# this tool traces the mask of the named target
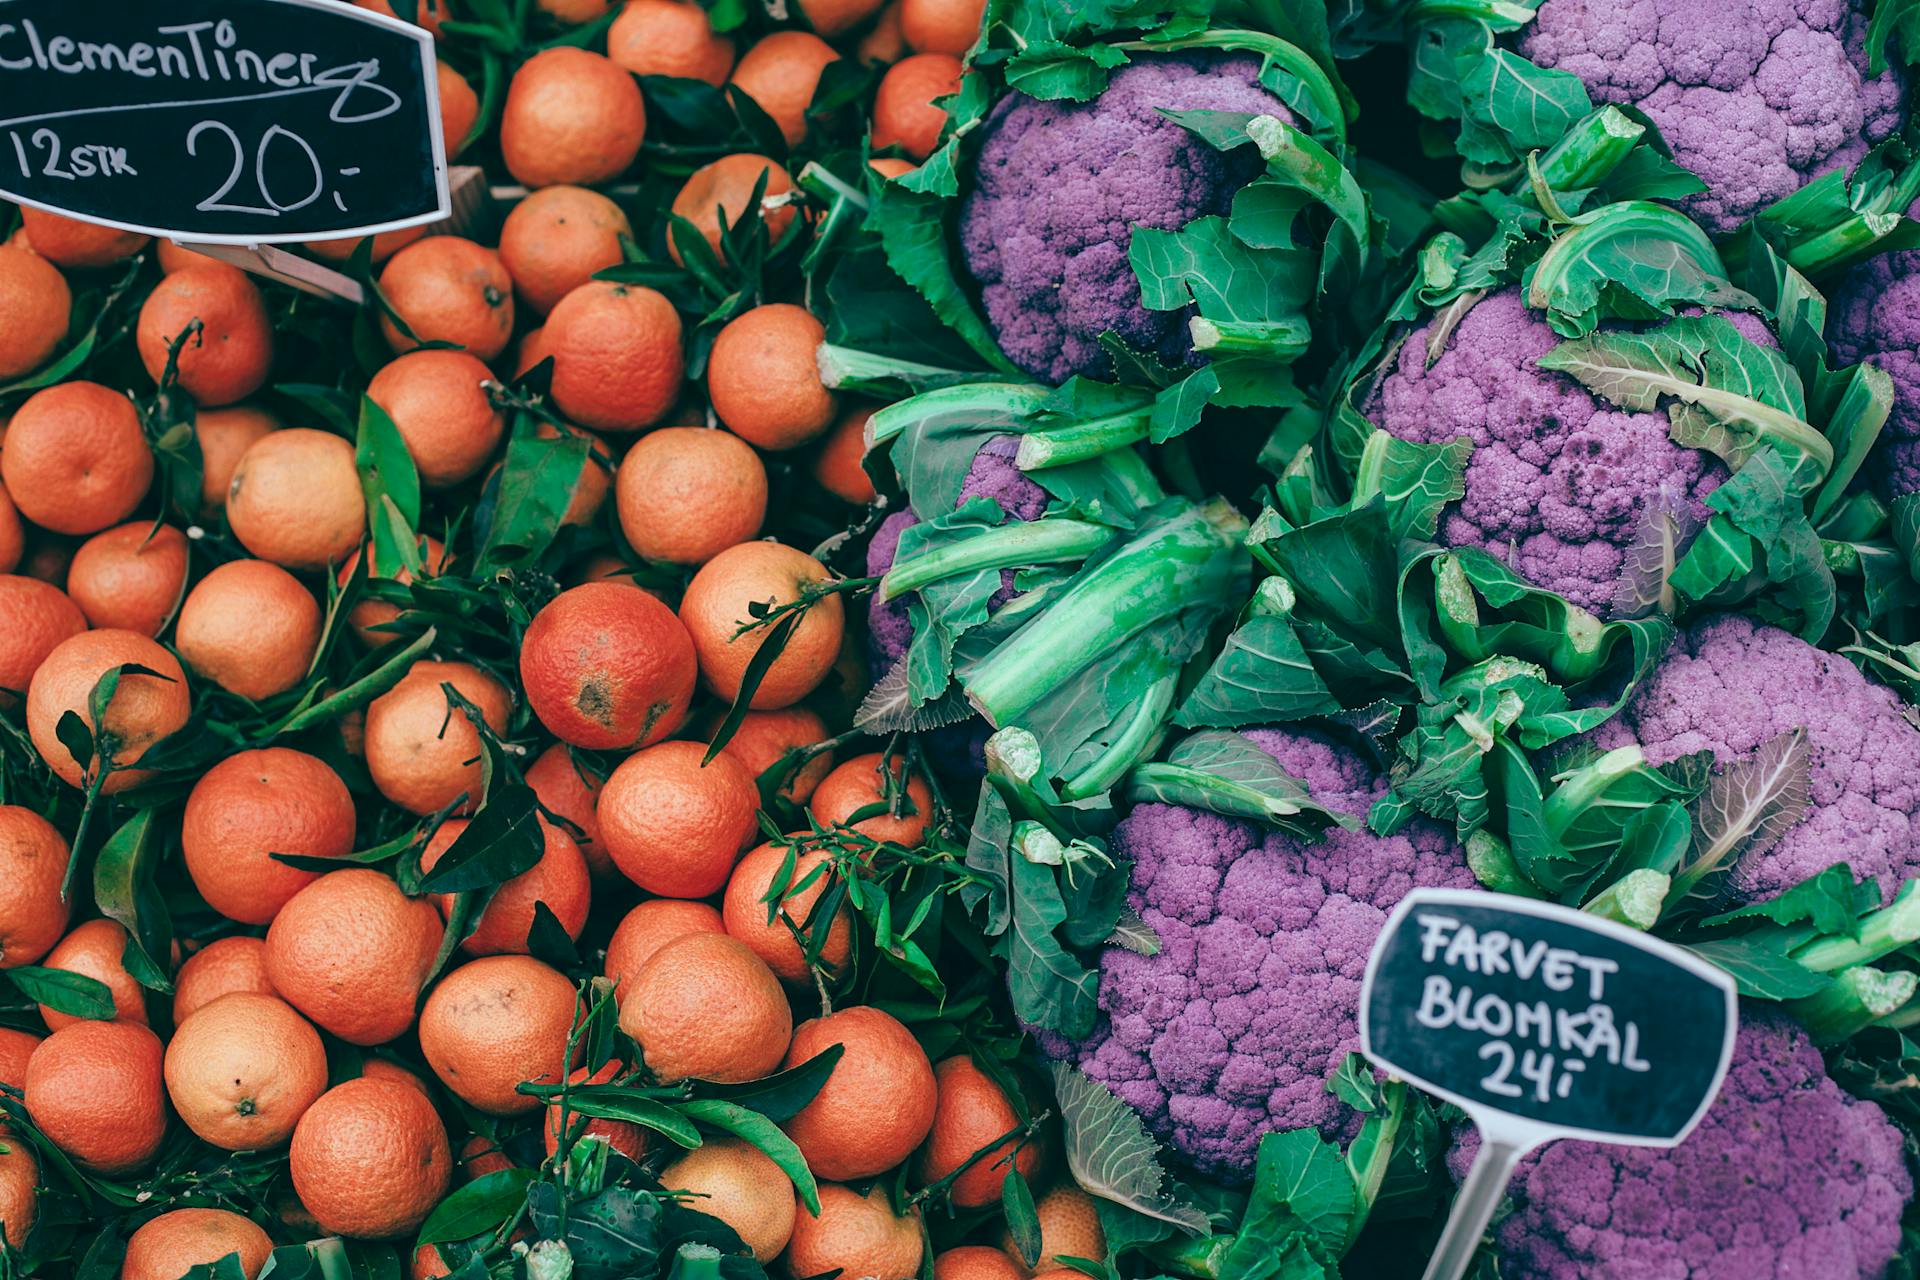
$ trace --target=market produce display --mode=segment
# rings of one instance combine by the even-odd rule
[[[1685,949],[1738,985],[1738,1034],[1721,1091],[1672,1150],[1563,1140],[1523,1159],[1473,1261],[1473,1280],[1903,1280],[1920,1263],[1920,143],[1910,119],[1920,8],[1900,0],[354,0],[433,43],[440,133],[461,195],[451,221],[285,247],[337,275],[293,277],[29,205],[0,220],[0,1280],[1366,1280],[1421,1276],[1482,1140],[1464,1111],[1374,1067],[1361,1052],[1362,976],[1390,915],[1416,889],[1479,890],[1558,904]]]

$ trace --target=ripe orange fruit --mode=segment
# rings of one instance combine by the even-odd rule
[[[209,261],[217,261],[197,251],[161,237],[154,244],[156,259],[163,274],[169,275],[179,270],[202,265]]]
[[[149,1021],[145,1002],[145,991],[126,969],[122,959],[129,939],[126,931],[118,922],[105,918],[96,918],[79,924],[45,956],[41,964],[47,968],[84,975],[105,984],[112,997],[115,1011],[114,1020],[146,1025]],[[43,1005],[38,1007],[49,1030],[57,1030],[84,1020]]]
[[[873,1177],[905,1160],[929,1133],[934,1117],[938,1092],[930,1060],[910,1031],[894,1017],[872,1006],[852,1006],[797,1026],[782,1068],[797,1067],[837,1043],[845,1050],[815,1098],[782,1125],[818,1177],[846,1180]]]
[[[901,177],[914,171],[917,166],[913,163],[898,157],[877,157],[869,160],[869,168],[882,177],[890,179]]]
[[[736,47],[730,38],[714,33],[705,7],[687,0],[627,0],[607,33],[608,57],[631,73],[640,76],[660,75],[699,80],[717,87],[724,84],[733,65]]]
[[[45,1038],[31,1032],[12,1028],[0,1028],[0,1083],[18,1089],[24,1087],[26,1066],[34,1051]],[[0,822],[5,822],[4,813],[0,811]]]
[[[569,1109],[564,1117],[565,1131],[572,1133],[574,1144],[596,1138],[632,1160],[638,1161],[647,1151],[649,1144],[648,1131],[633,1123],[596,1117],[587,1118]],[[550,1159],[557,1153],[563,1130],[562,1107],[556,1099],[547,1103],[543,1127],[543,1138],[546,1155]],[[604,1084],[612,1082],[625,1069],[622,1063],[610,1060],[593,1073],[583,1066],[576,1068],[567,1076],[569,1084]]]
[[[532,868],[500,885],[489,900],[471,934],[461,944],[462,950],[474,956],[529,952],[528,939],[538,904],[545,903],[572,940],[577,940],[586,924],[591,892],[587,866],[572,838],[542,817],[537,821],[543,838],[542,857]],[[442,823],[421,853],[421,871],[431,870],[469,824],[467,819],[454,818]],[[450,917],[454,907],[454,894],[439,894],[434,897],[443,916]]]
[[[833,882],[830,853],[817,848],[797,855],[776,915],[770,920],[768,896],[789,852],[786,844],[771,841],[749,852],[735,868],[724,893],[722,914],[727,934],[745,943],[785,981],[806,982],[812,974],[802,945],[794,930],[804,931],[817,902]],[[851,948],[851,914],[844,902],[824,924],[827,932],[818,960],[830,972],[840,971],[849,960]],[[796,892],[793,888],[814,875],[814,879]],[[816,868],[829,868],[815,877]]]
[[[102,727],[94,725],[88,703],[99,679],[109,669],[135,663],[158,675],[123,672],[106,713],[105,735],[117,744],[110,757],[117,770],[106,777],[101,791],[109,795],[139,784],[149,776],[145,771],[120,767],[136,763],[151,745],[186,725],[192,704],[186,677],[173,655],[151,639],[134,632],[110,629],[76,634],[55,647],[35,672],[29,686],[26,707],[30,739],[56,775],[76,787],[84,786],[86,771],[59,740],[56,727],[65,712],[74,711],[95,735],[95,756],[100,756]]]
[[[416,465],[422,483],[430,488],[446,488],[478,474],[497,448],[505,432],[505,419],[492,403],[483,385],[494,376],[484,363],[468,352],[435,349],[409,352],[393,360],[372,377],[367,393],[391,417]]]
[[[1107,1252],[1105,1236],[1093,1198],[1072,1183],[1062,1183],[1041,1196],[1036,1203],[1036,1214],[1041,1229],[1042,1255],[1034,1269],[1026,1268],[1009,1235],[1003,1233],[1002,1246],[1026,1276],[1061,1268],[1063,1257],[1077,1257],[1097,1261],[1104,1260]]]
[[[608,197],[578,186],[562,185],[536,190],[512,209],[501,226],[499,253],[520,294],[538,315],[546,315],[566,294],[588,281],[596,272],[623,262],[622,238],[632,235],[631,223],[617,204]]]
[[[792,1035],[792,1014],[777,977],[748,947],[725,935],[697,932],[667,942],[626,981],[627,990],[620,1000],[620,1028],[638,1043],[647,1066],[663,1084],[691,1078],[724,1083],[740,1083],[762,1078],[778,1068]]]
[[[70,858],[68,842],[52,824],[31,809],[15,805],[0,805],[0,970],[39,962],[58,941],[70,919],[71,905],[60,893]],[[0,1081],[9,1078],[0,1070]]]
[[[602,55],[563,45],[541,51],[521,65],[511,81],[500,123],[499,141],[503,159],[514,178],[531,189],[562,184],[588,185],[609,181],[625,171],[637,157],[646,130],[646,113],[640,87],[629,71]]]
[[[874,500],[876,493],[872,479],[862,465],[866,448],[865,435],[866,425],[874,410],[872,405],[857,405],[846,408],[830,429],[812,467],[812,475],[817,484],[843,501],[855,505],[866,505]]]
[[[830,37],[851,31],[879,11],[884,0],[803,0],[799,8],[814,32]]]
[[[598,824],[609,855],[625,876],[650,893],[663,897],[704,898],[718,891],[726,882],[739,855],[755,831],[758,796],[752,780],[738,763],[723,753],[703,765],[704,745],[678,740],[643,749],[621,763],[606,782],[596,806]]]
[[[448,160],[456,157],[464,148],[479,115],[479,99],[471,84],[456,70],[443,61],[437,61],[436,68],[443,144]]]
[[[182,1208],[163,1213],[142,1225],[129,1237],[119,1280],[176,1280],[197,1265],[210,1264],[237,1252],[241,1270],[249,1280],[259,1274],[274,1246],[270,1237],[260,1226],[240,1214],[216,1208]]]
[[[419,992],[429,976],[444,930],[438,911],[427,901],[406,898],[390,878],[372,869],[356,867],[326,874],[294,895],[274,918],[266,937],[266,968],[269,981],[285,1000],[322,1028],[351,1043],[364,1046],[380,1044],[399,1036],[412,1025]]]
[[[319,878],[319,873],[291,866],[270,856],[275,853],[308,857],[339,858],[353,851],[357,813],[351,794],[337,773],[317,757],[295,750],[277,747],[242,751],[215,764],[193,785],[181,822],[181,846],[189,876],[207,903],[226,917],[247,924],[267,924],[296,893]]]
[[[999,1202],[1008,1166],[1000,1162],[1017,1139],[994,1142],[1019,1124],[1019,1117],[1003,1089],[965,1054],[944,1059],[934,1067],[938,1096],[932,1126],[918,1165],[918,1179],[924,1185],[944,1179],[977,1151],[994,1144],[994,1154],[980,1159],[950,1185],[951,1203],[964,1209],[982,1208]],[[1037,1143],[1028,1142],[1010,1163],[1030,1179],[1041,1155]]]
[[[748,606],[756,604],[783,604],[797,601],[807,587],[828,582],[832,576],[821,563],[805,553],[775,542],[743,543],[720,553],[699,570],[683,595],[679,615],[694,643],[704,681],[715,694],[730,703],[738,693],[745,670],[771,630],[764,625],[741,633],[755,619]],[[764,710],[790,706],[817,687],[836,663],[844,630],[844,608],[838,594],[822,596],[793,629],[783,650],[768,668],[750,700],[751,708]]]
[[[622,530],[635,551],[645,560],[684,565],[701,565],[723,550],[758,535],[767,505],[768,483],[764,465],[752,448],[731,432],[693,427],[666,427],[650,432],[635,443],[621,463],[616,482],[616,497]]]
[[[124,261],[146,248],[151,236],[82,221],[23,205],[21,227],[33,252],[62,268],[85,269],[107,267]]]
[[[432,1095],[425,1081],[412,1071],[388,1058],[376,1056],[368,1056],[362,1059],[361,1076],[370,1079],[395,1081],[415,1090],[431,1100]],[[476,1139],[471,1139],[463,1153],[463,1159],[476,1142],[487,1141],[490,1146],[490,1140]],[[511,1162],[502,1158],[500,1167],[507,1167]]]
[[[762,38],[740,58],[731,75],[731,82],[752,98],[779,127],[789,147],[798,146],[809,130],[806,115],[825,65],[839,59],[839,53],[815,34],[795,30],[776,31]]]
[[[598,431],[633,432],[652,425],[672,409],[681,392],[685,368],[680,317],[666,297],[646,287],[592,280],[567,294],[552,310],[542,336],[545,351],[553,358],[552,398],[556,407],[570,420]]]
[[[1024,1272],[1004,1251],[990,1246],[970,1245],[951,1248],[936,1255],[933,1260],[934,1280],[1025,1280]]]
[[[599,839],[595,808],[604,780],[577,762],[564,744],[556,743],[546,749],[523,773],[523,780],[532,788],[539,803],[548,813],[558,818],[582,855],[593,878],[598,879],[614,873],[614,867]]]
[[[218,409],[203,409],[196,413],[195,429],[202,456],[202,483],[201,514],[208,515],[223,510],[233,475],[242,455],[257,440],[280,427],[280,422],[269,412],[253,406],[241,405]]]
[[[411,0],[414,21],[439,39],[441,22],[451,16],[448,0]],[[358,7],[396,18],[400,16],[393,0],[352,0]]]
[[[658,1176],[663,1188],[693,1194],[682,1204],[719,1219],[734,1229],[759,1263],[768,1264],[785,1248],[793,1232],[797,1205],[792,1182],[769,1157],[746,1140],[730,1138],[710,1138],[661,1170]]]
[[[38,1165],[28,1144],[0,1131],[0,1240],[16,1249],[23,1248],[37,1218],[37,1187],[39,1179]]]
[[[365,732],[365,760],[375,785],[388,800],[415,814],[432,814],[465,794],[459,813],[470,813],[479,804],[482,778],[481,743],[475,726],[448,699],[441,685],[448,684],[481,710],[483,720],[496,734],[504,733],[511,708],[510,693],[496,678],[468,663],[421,660],[390,690],[368,705]]]
[[[201,1008],[225,995],[242,993],[273,996],[277,994],[267,976],[264,939],[237,934],[214,940],[189,956],[174,977],[173,1019],[176,1027]]]
[[[541,325],[527,331],[517,345],[513,365],[515,379],[523,377],[551,354],[545,344],[545,326]]]
[[[496,252],[464,238],[435,234],[406,247],[390,258],[379,278],[380,291],[419,341],[443,341],[457,344],[482,361],[491,361],[505,349],[514,327],[512,281]],[[395,353],[407,352],[418,345],[401,332],[391,319],[382,318],[382,331]]]
[[[8,619],[8,626],[0,629],[0,691],[0,706],[8,703],[12,694],[24,695],[36,670],[61,642],[86,630],[87,622],[79,607],[59,588],[34,578],[6,573],[0,576],[0,615]]]
[[[816,1216],[805,1213],[797,1214],[786,1256],[787,1271],[796,1278],[834,1271],[871,1280],[909,1280],[918,1274],[922,1256],[922,1236],[917,1209],[902,1216],[894,1214],[885,1186],[875,1186],[865,1197],[839,1184],[823,1183],[819,1188],[820,1213]]]
[[[698,229],[716,255],[725,260],[722,244],[722,221],[731,228],[751,212],[750,202],[763,173],[766,177],[761,216],[771,242],[777,245],[795,218],[795,208],[788,203],[765,208],[763,202],[791,192],[794,186],[787,170],[766,156],[748,153],[726,156],[698,169],[689,176],[672,202],[671,213],[690,222]],[[680,252],[669,236],[669,254],[677,264],[681,261]]]
[[[234,535],[253,555],[291,569],[319,570],[345,559],[365,538],[366,508],[351,442],[316,428],[292,428],[271,432],[251,444],[240,457],[229,484],[226,511]]]
[[[265,560],[236,560],[215,567],[188,593],[175,628],[175,646],[195,673],[244,698],[258,702],[292,689],[305,678],[319,646],[323,622],[320,608],[311,592],[286,570]]]
[[[725,424],[752,444],[775,452],[795,448],[825,433],[837,414],[838,399],[821,381],[815,353],[826,335],[822,323],[803,307],[785,303],[769,303],[753,308],[725,325],[715,340],[708,364],[707,382],[714,409]]]
[[[893,0],[881,10],[878,18],[856,45],[855,55],[863,65],[874,66],[885,65],[897,61],[909,51],[900,27],[900,5],[898,0]]]
[[[175,527],[139,520],[98,533],[81,545],[69,567],[67,591],[93,627],[126,629],[156,637],[181,601],[188,570],[186,537]]]
[[[897,145],[916,161],[923,161],[935,150],[949,114],[936,101],[959,91],[963,68],[958,58],[948,53],[917,53],[894,64],[883,77],[875,97],[871,143],[876,150]]]
[[[611,6],[611,0],[538,0],[538,7],[558,21],[567,25],[580,25],[604,16]]]
[[[495,955],[472,960],[449,973],[430,994],[420,1014],[419,1032],[422,1054],[445,1086],[469,1104],[492,1115],[524,1115],[542,1107],[541,1100],[515,1091],[520,1082],[555,1084],[576,1064],[578,1045],[570,1056],[568,1043],[576,1008],[575,986],[563,975],[544,963],[525,955]]]
[[[720,913],[703,902],[664,898],[644,900],[633,907],[622,920],[608,941],[603,974],[615,985],[616,993],[662,947],[673,940],[696,933],[724,934],[725,930]]]
[[[491,1173],[514,1167],[514,1162],[501,1149],[497,1142],[492,1138],[477,1134],[467,1139],[458,1153],[457,1168],[463,1182],[470,1182]],[[425,1085],[415,1081],[416,1085],[425,1093]]]
[[[71,291],[64,277],[50,261],[19,246],[0,247],[0,378],[15,379],[43,365],[66,337],[70,319]]]
[[[748,711],[723,749],[726,754],[736,758],[756,781],[792,748],[816,745],[829,736],[825,723],[817,714],[800,706],[767,711]],[[828,751],[814,756],[789,776],[778,793],[797,804],[805,804],[821,780],[832,770],[833,753]],[[710,741],[721,720],[717,716],[708,725],[702,739]]]
[[[363,1238],[385,1238],[414,1232],[445,1193],[451,1178],[451,1158],[446,1130],[431,1102],[419,1090],[395,1081],[361,1077],[343,1082],[323,1094],[299,1120],[290,1147],[291,1183],[302,1202],[326,1233]]]
[[[172,1104],[184,1123],[206,1143],[231,1151],[269,1149],[289,1139],[299,1118],[326,1089],[328,1076],[325,1050],[315,1029],[286,1003],[274,996],[239,993],[223,996],[196,1012],[176,1029],[164,1058],[164,1077]]]
[[[0,454],[0,476],[21,516],[59,534],[92,534],[127,519],[145,497],[154,473],[154,458],[142,431],[139,413],[127,396],[96,383],[75,380],[37,391],[21,405],[8,424],[6,447]]]
[[[18,567],[25,553],[25,529],[15,506],[4,485],[0,483],[0,574],[9,574]]]
[[[79,1021],[53,1031],[29,1060],[24,1091],[26,1109],[47,1139],[82,1166],[110,1176],[131,1173],[151,1161],[163,1142],[166,1125],[161,1043],[151,1030],[139,1023]]]
[[[366,594],[356,603],[348,614],[348,620],[361,644],[370,649],[378,649],[395,642],[400,637],[395,633],[378,629],[400,618],[402,611],[400,605]],[[444,571],[447,558],[445,547],[438,539],[423,535],[419,548],[421,561],[428,577],[436,576]],[[369,580],[389,580],[406,586],[415,581],[414,575],[404,563],[393,565],[379,564],[377,560],[369,571]],[[337,581],[343,586],[351,579],[365,546],[352,554],[338,571]]]
[[[410,1280],[439,1280],[452,1274],[451,1269],[441,1255],[437,1247],[433,1245],[423,1245],[415,1249],[409,1271]]]
[[[882,768],[885,763],[892,778],[892,790],[897,793],[906,770],[906,762],[898,756],[884,762],[882,753],[870,753],[849,759],[833,770],[815,791],[810,807],[816,819],[826,828],[846,826],[877,841],[889,842],[911,848],[921,843],[933,820],[933,798],[926,780],[917,773],[905,778],[905,802],[899,817],[885,812],[849,824],[851,816],[866,807],[889,803]]]
[[[629,749],[659,742],[680,727],[690,704],[698,672],[692,642],[672,610],[651,595],[630,584],[600,582],[568,589],[543,607],[524,632],[518,667],[530,706],[546,728],[566,743],[592,749]]]
[[[381,233],[371,237],[372,243],[370,254],[371,263],[376,266],[385,262],[401,249],[424,238],[428,232],[425,226],[414,226]],[[303,242],[301,247],[324,261],[338,263],[348,262],[361,243],[370,237],[350,238]]]
[[[958,57],[965,54],[979,37],[986,0],[898,0],[901,30],[908,44],[919,53],[944,53]]]
[[[186,337],[178,351],[178,386],[199,403],[216,406],[232,404],[256,392],[266,381],[273,358],[272,328],[261,293],[244,271],[223,262],[210,261],[168,274],[154,288],[142,306],[136,330],[137,349],[150,377],[158,383],[168,363],[169,349],[196,320],[203,327],[198,334]]]

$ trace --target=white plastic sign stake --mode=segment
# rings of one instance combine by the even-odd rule
[[[1649,1147],[1675,1147],[1693,1129],[1719,1092],[1737,1033],[1737,1000],[1733,978],[1683,949],[1590,914],[1521,897],[1471,891],[1420,889],[1403,899],[1384,926],[1365,973],[1359,1012],[1363,1052],[1375,1065],[1468,1112],[1482,1141],[1424,1279],[1459,1280],[1470,1263],[1519,1158],[1542,1144],[1566,1137]]]

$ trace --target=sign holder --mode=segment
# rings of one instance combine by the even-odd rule
[[[1682,948],[1595,915],[1533,899],[1469,890],[1418,889],[1401,900],[1383,927],[1365,971],[1359,1009],[1362,1051],[1377,1067],[1467,1111],[1482,1140],[1423,1279],[1458,1280],[1468,1269],[1519,1160],[1538,1147],[1563,1137],[1668,1149],[1685,1140],[1719,1094],[1739,1026],[1733,977]]]

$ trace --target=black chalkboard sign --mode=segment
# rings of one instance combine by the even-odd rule
[[[1621,1143],[1672,1145],[1685,1136],[1715,1096],[1731,1050],[1737,1010],[1732,978],[1677,947],[1592,915],[1527,899],[1477,892],[1422,890],[1402,901],[1383,930],[1367,970],[1360,1011],[1366,1053],[1393,1073],[1476,1114],[1494,1112],[1561,1137],[1582,1137]]]
[[[0,196],[84,219],[187,241],[255,244],[367,233],[437,220],[449,212],[432,38],[418,27],[331,0],[0,0]]]

